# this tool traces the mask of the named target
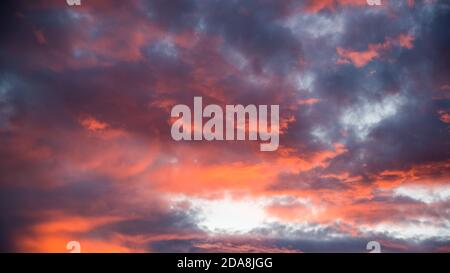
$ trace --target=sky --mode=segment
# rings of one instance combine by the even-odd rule
[[[450,252],[450,1],[382,1],[382,6],[370,6],[364,0],[246,1],[159,0],[151,1],[82,0],[80,6],[69,6],[64,0],[2,1],[0,22],[0,252],[67,252],[66,245],[70,240],[80,242],[82,252],[365,252],[368,241],[379,241],[382,252]],[[258,141],[174,141],[171,136],[171,108],[178,104],[192,105],[194,96],[202,96],[204,104],[233,105],[280,105],[280,145],[275,152],[261,152]]]

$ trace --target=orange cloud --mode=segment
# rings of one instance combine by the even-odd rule
[[[450,123],[450,114],[449,114],[445,111],[444,110],[440,110],[439,112],[438,110],[439,117],[440,115],[440,119],[442,122],[449,123]]]
[[[316,104],[320,102],[320,99],[314,98],[310,98],[308,99],[298,100],[298,104],[303,105],[312,105]]]
[[[87,117],[80,120],[81,125],[87,129],[87,130],[94,131],[100,131],[105,129],[110,126],[107,123],[103,122],[100,121],[92,117]]]
[[[306,6],[305,11],[315,13],[325,9],[328,9],[333,11],[339,6],[363,6],[367,5],[366,1],[364,0],[309,0]]]
[[[94,228],[104,224],[111,223],[119,220],[121,218],[104,216],[96,217],[64,216],[66,215],[54,212],[47,215],[50,219],[42,221],[31,227],[31,231],[19,237],[16,243],[18,246],[19,251],[34,252],[50,252],[54,253],[69,252],[66,248],[67,243],[71,241],[79,241],[81,245],[81,252],[128,252],[135,251],[128,248],[117,238],[108,238],[107,240],[86,238],[85,234],[89,233]]]
[[[33,35],[34,34],[36,39],[38,43],[42,45],[47,43],[47,40],[45,36],[43,31],[41,30],[37,30],[37,29],[33,31]]]
[[[339,58],[336,64],[346,64],[351,63],[358,68],[363,67],[373,60],[381,56],[385,52],[389,50],[394,46],[397,46],[409,49],[413,48],[414,36],[407,34],[401,34],[394,39],[387,37],[383,43],[369,44],[367,50],[360,51],[356,51],[351,49],[346,49],[339,47],[336,50],[338,54]]]

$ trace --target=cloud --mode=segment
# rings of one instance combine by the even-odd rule
[[[101,1],[85,3],[74,10],[61,1],[8,1],[1,12],[0,69],[0,251],[64,252],[68,240],[80,240],[83,251],[146,252],[272,251],[295,252],[353,251],[364,252],[367,241],[380,240],[383,251],[449,251],[448,224],[449,132],[448,128],[449,22],[449,4],[443,1],[390,2],[382,7],[368,7],[364,1],[244,1]],[[170,136],[170,109],[177,104],[191,104],[193,96],[202,96],[205,104],[280,104],[280,148],[274,153],[260,153],[259,145],[249,141],[211,142],[174,142]]]
[[[386,38],[385,42],[376,44],[369,44],[367,50],[363,51],[353,51],[349,49],[345,49],[339,47],[336,49],[339,56],[340,57],[337,62],[339,64],[353,63],[357,68],[363,67],[373,60],[380,57],[383,52],[391,49],[395,45],[405,48],[409,49],[413,48],[413,44],[414,36],[407,34],[402,34],[397,37],[393,39],[391,38]]]

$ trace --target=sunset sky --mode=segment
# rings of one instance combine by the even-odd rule
[[[382,252],[450,252],[450,1],[381,0],[382,6],[370,6],[363,0],[245,1],[223,0],[163,0],[147,1],[81,0],[81,6],[69,6],[65,0],[2,1],[0,52],[0,252],[67,252],[66,242],[79,241],[83,252],[365,252],[368,241],[379,241]],[[174,141],[171,136],[171,108],[179,103],[192,106],[194,96],[202,96],[204,104],[280,105],[280,147],[274,152],[260,152],[260,141]]]

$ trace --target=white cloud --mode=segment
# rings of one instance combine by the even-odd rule
[[[207,231],[213,233],[243,234],[259,228],[265,229],[272,224],[276,224],[288,226],[293,230],[302,230],[303,232],[310,231],[311,226],[301,221],[295,222],[284,222],[279,219],[269,215],[266,211],[267,207],[273,205],[301,205],[309,208],[313,214],[317,212],[309,200],[296,197],[281,195],[268,198],[254,198],[250,197],[235,199],[228,195],[220,199],[212,199],[184,196],[186,195],[173,195],[169,197],[174,204],[186,202],[190,204],[190,208],[197,212],[198,226]]]
[[[359,105],[345,110],[342,115],[340,119],[341,123],[346,129],[350,129],[354,131],[357,136],[361,139],[365,139],[366,137],[375,126],[382,121],[397,114],[398,110],[404,103],[404,98],[399,95],[394,95],[384,98],[381,102],[375,103],[371,102],[367,102],[362,105]]]
[[[296,87],[299,91],[302,90],[306,90],[310,92],[314,91],[313,90],[315,79],[316,78],[314,74],[312,72],[306,71],[305,72],[299,73],[294,76],[293,80]]]
[[[172,42],[170,38],[164,38],[166,39],[159,40],[154,44],[152,50],[167,57],[174,58],[176,58],[178,54],[175,44]]]
[[[422,219],[413,223],[395,224],[389,224],[385,223],[376,225],[375,227],[370,228],[364,227],[360,229],[364,232],[372,232],[384,234],[390,237],[398,239],[416,241],[420,241],[429,239],[434,238],[439,238],[443,240],[450,240],[450,227],[448,221],[445,221],[448,223],[435,223],[428,221]]]
[[[313,38],[319,38],[325,36],[335,38],[339,35],[343,33],[344,29],[344,18],[341,14],[331,15],[312,14],[310,15],[301,14],[297,14],[287,18],[283,23],[283,25],[289,28],[296,35],[300,38],[304,38],[305,34]]]
[[[245,233],[250,231],[255,228],[262,227],[269,218],[264,209],[265,203],[262,199],[247,198],[241,199],[233,199],[228,196],[221,199],[216,199],[196,198],[184,196],[172,197],[171,199],[176,202],[190,202],[191,208],[198,212],[198,226],[210,232],[217,233]]]
[[[437,202],[446,201],[450,201],[450,186],[442,185],[436,186],[415,185],[411,186],[401,186],[397,188],[393,191],[394,196],[402,196],[411,198],[428,204]]]

